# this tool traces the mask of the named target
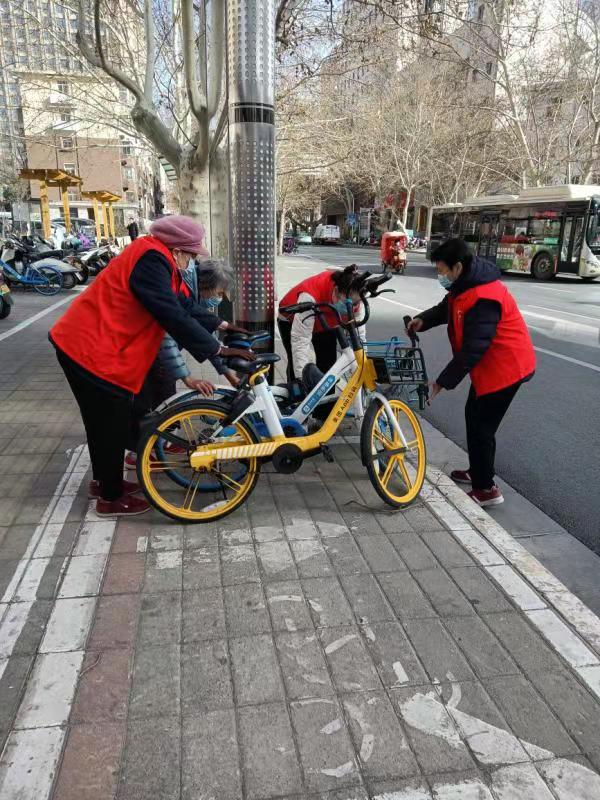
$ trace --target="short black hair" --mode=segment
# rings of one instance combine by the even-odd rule
[[[473,259],[473,255],[468,245],[464,240],[457,238],[453,238],[444,242],[434,249],[431,255],[432,263],[443,262],[451,268],[460,261],[467,272],[471,265]]]

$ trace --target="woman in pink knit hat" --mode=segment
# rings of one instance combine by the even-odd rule
[[[125,248],[74,302],[52,328],[49,336],[79,406],[86,431],[93,473],[89,496],[96,499],[96,511],[101,516],[120,516],[138,514],[148,511],[148,503],[136,495],[139,489],[138,483],[122,480],[125,448],[136,450],[133,429],[133,404],[155,359],[165,331],[200,362],[214,355],[245,355],[243,351],[232,351],[219,345],[216,339],[181,304],[178,296],[190,294],[180,274],[198,257],[208,255],[204,242],[205,233],[202,225],[185,216],[170,216],[155,221],[150,227],[150,235],[138,238]],[[204,393],[213,388],[205,382],[192,380],[188,384]]]

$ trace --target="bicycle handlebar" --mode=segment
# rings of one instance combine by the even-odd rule
[[[409,315],[404,315],[403,320],[407,333],[410,339],[411,343],[413,347],[417,347],[419,343],[419,337],[415,332],[408,329],[408,326],[412,319]]]

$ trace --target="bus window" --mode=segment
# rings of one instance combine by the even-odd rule
[[[560,235],[561,219],[538,219],[534,218],[529,220],[529,236],[536,240],[543,240],[544,243],[551,244],[557,244]]]
[[[451,238],[459,235],[460,225],[460,218],[458,214],[454,212],[449,212],[445,213],[434,213],[432,220],[431,231],[431,236],[439,238]]]
[[[480,220],[478,214],[469,213],[463,215],[461,221],[461,227],[460,234],[461,238],[468,242],[479,242],[479,226]]]
[[[600,223],[599,214],[597,211],[593,211],[590,215],[589,219],[587,237],[587,242],[590,248],[592,248],[593,252],[597,253],[600,248]]]
[[[527,232],[529,219],[505,219],[501,241],[507,243],[520,242],[524,242],[528,241]]]

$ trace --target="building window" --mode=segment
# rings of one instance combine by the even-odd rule
[[[57,91],[62,94],[67,96],[70,94],[70,90],[69,85],[66,81],[59,81],[57,84]]]
[[[477,81],[478,77],[478,71],[477,69],[473,69],[472,72],[472,80],[473,82]]]
[[[71,114],[68,110],[64,110],[60,112],[60,122],[63,123],[70,123],[72,120]]]
[[[129,98],[128,91],[126,88],[120,86],[119,91],[119,101],[123,103],[127,103]]]
[[[486,65],[486,72],[488,76],[491,76],[492,75],[493,67],[493,62],[487,62]]]
[[[70,59],[67,57],[61,57],[60,60],[60,66],[61,70],[69,70],[70,68]]]
[[[63,171],[67,173],[72,175],[76,174],[76,165],[73,163],[64,163],[63,166]]]
[[[130,156],[132,155],[132,151],[131,142],[127,141],[123,141],[121,146],[121,150],[122,156]]]
[[[133,180],[134,178],[134,171],[133,167],[128,167],[124,169],[125,178],[128,180]]]
[[[127,191],[126,194],[126,199],[128,203],[132,203],[133,204],[137,203],[137,200],[136,193],[132,191]]]
[[[74,148],[74,142],[73,137],[61,137],[61,149],[64,150],[73,150]]]
[[[479,22],[483,21],[485,10],[485,9],[484,5],[480,5],[478,9],[478,13],[477,16]]]

